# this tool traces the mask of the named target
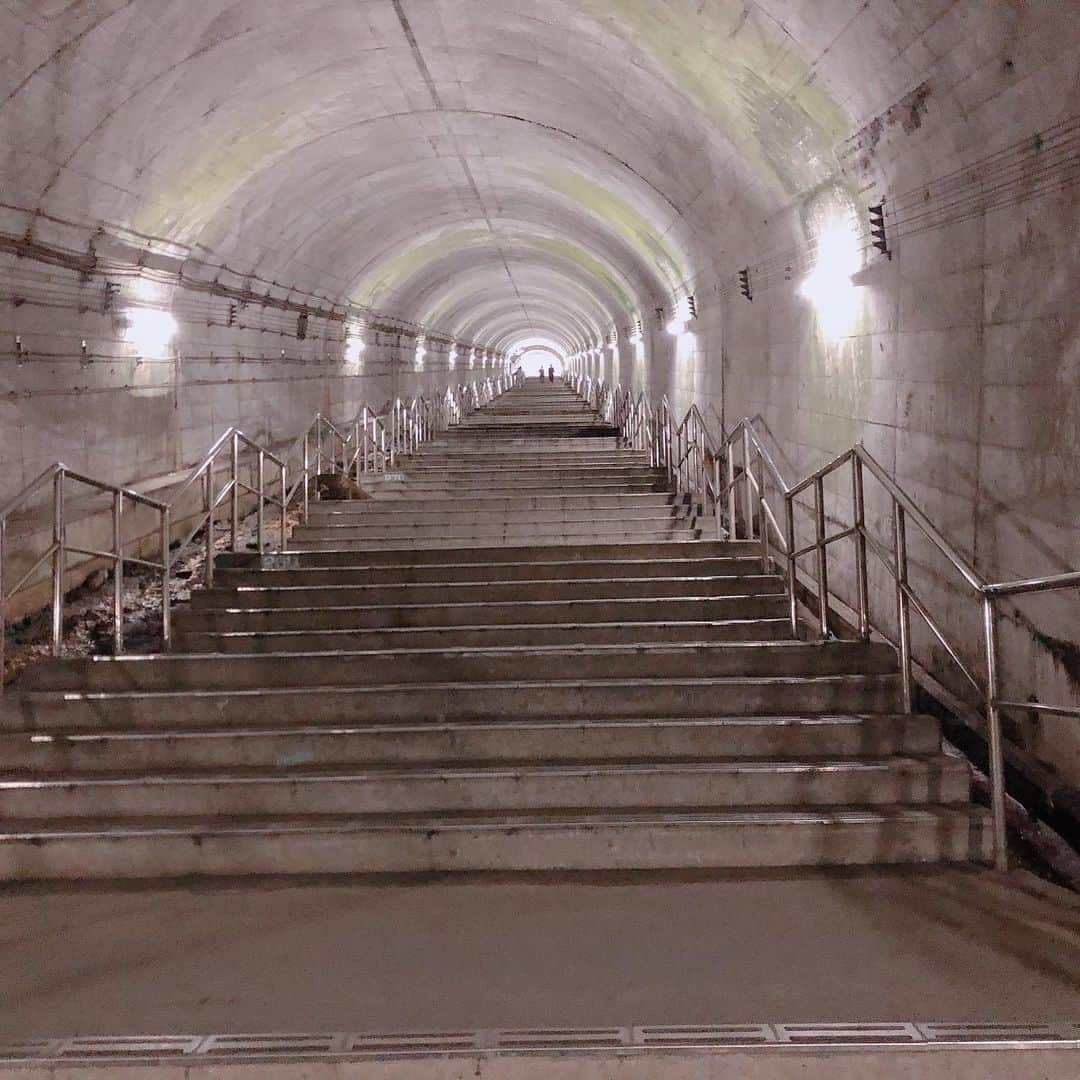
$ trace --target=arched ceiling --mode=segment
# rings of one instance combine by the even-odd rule
[[[7,32],[0,116],[3,125],[5,190],[21,206],[113,223],[209,252],[239,270],[359,304],[484,344],[536,338],[571,351],[677,295],[745,244],[765,216],[836,175],[834,151],[862,107],[855,81],[875,55],[893,57],[894,6],[884,0],[575,0],[26,0],[9,0],[0,17]],[[848,62],[846,44],[858,50],[859,64]]]

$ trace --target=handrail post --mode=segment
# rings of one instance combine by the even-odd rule
[[[721,508],[722,504],[721,491],[721,471],[720,460],[718,456],[714,456],[713,461],[714,505],[714,510],[716,526],[716,538],[718,541],[722,539],[722,519]]]
[[[746,539],[753,540],[754,520],[754,501],[753,485],[751,473],[751,449],[749,430],[744,427],[742,435],[743,485],[745,496],[745,523],[747,534]]]
[[[360,482],[364,471],[361,456],[363,448],[363,442],[361,438],[361,421],[358,416],[354,421],[353,430],[353,436],[354,456],[353,460],[355,467],[354,471],[356,483]]]
[[[362,469],[363,473],[368,473],[368,465],[370,445],[370,435],[369,412],[368,406],[364,405],[362,412],[363,435],[362,452]]]
[[[171,598],[170,594],[171,574],[171,515],[168,507],[163,507],[161,511],[160,524],[160,537],[162,569],[162,634],[165,651],[170,651],[172,642]]]
[[[258,453],[257,464],[257,487],[258,491],[257,522],[257,544],[260,555],[265,551],[265,539],[264,535],[265,517],[264,507],[265,497],[265,453],[261,448]],[[237,549],[234,543],[234,551]]]
[[[205,531],[205,559],[204,580],[207,588],[212,588],[214,577],[214,529],[215,531],[213,488],[213,462],[211,460],[204,475],[204,509],[207,515]]]
[[[863,466],[861,459],[856,452],[852,457],[852,468],[856,561],[859,631],[860,638],[865,641],[870,639],[869,595]]]
[[[998,703],[1000,699],[1000,675],[999,671],[997,617],[995,597],[983,594],[983,616],[987,671],[987,736],[989,756],[988,769],[991,796],[993,855],[995,869],[1002,872],[1008,870],[1004,752],[1000,709]]]
[[[305,434],[303,446],[303,466],[302,497],[302,507],[303,523],[307,524],[309,517],[310,491],[311,452],[310,441],[310,427]]]
[[[735,478],[735,443],[732,439],[727,445],[726,462],[726,496],[728,505],[729,525],[729,540],[738,540],[737,499],[737,494]]]
[[[797,570],[795,516],[794,505],[794,495],[785,492],[785,526],[787,549],[787,564],[789,617],[790,627],[793,639],[799,639],[797,587]]]
[[[4,686],[6,666],[6,606],[4,572],[6,549],[6,542],[7,522],[6,518],[0,518],[0,696],[4,691]]]
[[[240,509],[239,466],[240,445],[239,433],[234,433],[231,446],[231,468],[232,478],[231,501],[231,550],[235,553],[238,548],[239,539]]]
[[[65,472],[60,468],[54,479],[53,504],[53,552],[52,585],[52,656],[59,657],[62,651],[63,617],[63,573],[66,560],[65,541],[66,529],[64,517],[64,486]]]
[[[910,616],[910,601],[908,595],[908,572],[906,526],[906,515],[903,507],[894,501],[894,555],[896,571],[896,585],[898,632],[900,647],[901,685],[903,710],[907,715],[913,712],[911,633]]]
[[[122,655],[124,647],[123,620],[123,590],[124,570],[122,533],[123,493],[118,490],[113,494],[113,541],[114,563],[113,598],[113,635],[114,655]]]
[[[280,466],[281,505],[280,520],[280,550],[284,551],[287,547],[287,515],[288,490],[287,477],[287,465],[283,460]]]
[[[828,554],[825,540],[826,534],[826,521],[824,499],[824,480],[819,476],[814,483],[815,501],[815,520],[819,617],[819,625],[821,637],[826,639],[829,635],[828,606],[829,598],[828,575]]]
[[[762,553],[762,566],[764,574],[768,574],[770,570],[769,541],[767,509],[765,499],[765,470],[763,458],[759,453],[757,458],[758,470],[758,526],[760,534]]]

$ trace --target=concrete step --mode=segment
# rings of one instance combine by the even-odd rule
[[[609,482],[628,480],[646,480],[654,482],[665,478],[661,471],[642,464],[578,466],[538,463],[532,466],[508,465],[492,462],[485,466],[430,464],[413,460],[404,464],[403,470],[409,481],[437,480],[485,486],[490,482],[528,476],[546,484],[572,484],[581,480],[603,480]]]
[[[106,878],[119,879],[258,874],[397,873],[444,871],[522,871],[744,868],[959,862],[987,862],[991,850],[987,815],[969,807],[902,807],[823,808],[812,810],[639,811],[460,814],[453,817],[407,816],[253,821],[218,819],[77,822],[7,821],[0,830],[0,876],[11,881]]]
[[[448,512],[491,513],[572,510],[631,512],[640,509],[666,508],[677,504],[676,498],[671,493],[655,492],[625,494],[577,495],[573,494],[524,496],[518,495],[504,495],[500,497],[478,496],[466,499],[413,498],[406,489],[395,495],[369,501],[324,501],[311,504],[309,520],[313,523],[334,519],[361,517],[373,511],[440,513]]]
[[[191,610],[220,609],[366,606],[370,605],[541,602],[577,600],[775,595],[784,592],[783,579],[773,575],[753,575],[694,577],[581,579],[497,582],[486,581],[442,583],[369,584],[359,585],[348,583],[318,586],[259,584],[202,590],[192,593]]]
[[[420,550],[459,550],[475,546],[479,542],[490,544],[499,542],[499,535],[466,533],[456,536],[435,536],[436,529],[426,532],[419,531],[411,536],[377,537],[333,540],[332,549],[342,551],[367,552],[381,550],[409,553]],[[590,546],[599,538],[611,543],[694,542],[702,538],[701,528],[674,528],[627,531],[552,532],[543,534],[542,540],[553,546]],[[294,550],[326,550],[330,545],[330,540],[302,537],[289,541]],[[536,543],[542,539],[534,531],[529,533],[520,532],[504,533],[501,538],[508,547],[516,547],[529,540]]]
[[[595,436],[577,437],[562,435],[557,437],[529,435],[525,433],[517,436],[511,431],[476,433],[460,433],[455,430],[426,445],[435,450],[444,447],[451,450],[463,448],[476,452],[497,453],[505,449],[538,448],[540,452],[592,451],[611,453],[619,450],[618,439],[614,434],[605,437]]]
[[[330,722],[349,725],[377,720],[394,721],[482,719],[617,716],[628,719],[674,716],[689,717],[897,713],[900,709],[900,682],[896,674],[793,677],[650,678],[557,679],[474,682],[421,682],[227,691],[103,692],[67,691],[8,693],[0,708],[0,730],[46,732],[118,730],[217,729],[230,726],[303,727]]]
[[[418,505],[401,506],[393,502],[380,500],[359,504],[362,509],[338,511],[332,508],[332,504],[323,504],[309,516],[309,528],[366,528],[389,525],[399,529],[425,525],[478,526],[537,525],[618,521],[623,524],[645,521],[669,521],[686,517],[689,510],[669,502],[623,507],[554,507],[474,506],[471,500],[458,500],[455,509],[425,507],[422,502]]]
[[[409,605],[283,609],[178,609],[174,622],[178,632],[281,631],[420,628],[482,626],[586,625],[615,622],[629,625],[644,622],[708,622],[738,620],[787,619],[788,605],[786,594],[767,595],[681,599],[664,598],[585,601],[552,601],[439,605],[425,604]]]
[[[163,692],[180,689],[217,690],[352,686],[387,683],[404,684],[435,681],[472,682],[525,680],[546,672],[559,679],[692,678],[786,675],[892,674],[897,668],[896,654],[889,645],[861,642],[782,642],[696,642],[574,647],[540,646],[320,653],[285,653],[258,655],[169,654],[160,656],[47,660],[26,671],[19,686],[28,691],[130,692],[135,691]]]
[[[564,557],[549,547],[525,544],[512,547],[481,546],[455,550],[452,560],[438,551],[398,552],[377,552],[363,556],[362,563],[371,566],[403,565],[418,566],[439,565],[448,563],[477,565],[576,562],[621,561],[626,560],[655,563],[688,559],[760,558],[760,543],[746,541],[703,540],[691,545],[680,543],[598,543],[576,547]],[[219,553],[214,561],[217,567],[238,568],[292,569],[354,565],[359,561],[354,553],[322,550],[261,555],[255,552]]]
[[[22,779],[0,772],[0,819],[148,818],[191,818],[434,813],[478,811],[519,813],[538,810],[703,809],[792,806],[957,804],[970,797],[970,767],[959,759],[941,754],[933,756],[799,761],[688,762],[477,765],[350,770],[303,767],[249,771],[174,772],[150,777],[118,775]]]
[[[711,622],[608,623],[568,625],[553,624],[438,627],[413,629],[339,630],[204,633],[182,630],[175,634],[174,647],[177,652],[217,653],[330,652],[345,650],[371,650],[451,647],[534,646],[621,645],[668,642],[706,642],[782,640],[790,637],[787,619]]]
[[[459,563],[375,566],[365,565],[362,556],[357,565],[259,569],[224,565],[219,557],[215,579],[227,587],[245,585],[265,587],[296,586],[391,584],[448,584],[467,581],[512,582],[588,580],[622,578],[639,580],[682,577],[701,578],[761,575],[761,557],[746,558],[664,559],[561,560],[554,555],[543,561],[500,563]]]
[[[333,767],[476,762],[566,762],[643,761],[669,758],[712,761],[772,758],[872,758],[893,755],[934,755],[941,751],[940,729],[936,718],[898,714],[802,717],[785,716],[622,719],[617,717],[463,720],[453,723],[437,720],[380,724],[309,726],[286,728],[230,727],[203,731],[178,729],[57,734],[53,736],[0,734],[0,753],[8,771],[38,776],[229,767],[278,770],[292,766]]]
[[[324,511],[310,515],[308,527],[300,527],[306,533],[312,529],[385,529],[404,530],[430,526],[486,532],[509,528],[526,529],[541,526],[563,527],[569,525],[576,529],[583,524],[596,523],[601,529],[616,526],[624,530],[657,522],[665,524],[686,518],[682,508],[669,504],[623,508],[560,508],[552,509],[473,507],[468,500],[460,500],[456,510],[413,508],[403,509],[384,501],[363,503],[363,511],[337,513]]]
[[[368,540],[400,540],[407,546],[413,539],[440,538],[446,541],[481,543],[503,539],[537,543],[546,540],[553,544],[572,542],[576,538],[585,543],[594,542],[597,537],[623,537],[641,536],[647,539],[667,539],[684,533],[689,540],[697,533],[681,519],[670,513],[649,517],[544,521],[502,521],[488,519],[469,522],[440,524],[437,520],[412,524],[373,520],[371,524],[331,526],[300,526],[295,529],[290,544],[297,547],[314,544],[333,547]]]

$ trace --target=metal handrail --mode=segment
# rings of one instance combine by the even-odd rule
[[[1080,588],[1080,571],[991,583],[964,558],[861,442],[791,486],[785,482],[749,418],[741,421],[727,441],[729,475],[741,443],[745,473],[750,475],[753,453],[769,470],[784,501],[785,538],[778,546],[786,558],[792,631],[798,633],[797,609],[798,559],[814,555],[819,634],[830,636],[830,599],[842,599],[829,586],[827,551],[833,545],[850,539],[855,545],[856,605],[859,637],[868,640],[873,632],[891,641],[877,626],[871,610],[868,559],[872,554],[893,578],[904,712],[912,712],[915,686],[911,625],[913,613],[920,618],[979,697],[986,714],[994,859],[997,869],[1007,869],[1005,770],[1001,710],[1023,708],[1080,719],[1080,707],[1022,702],[1003,698],[999,662],[999,600],[1007,597]],[[907,525],[914,524],[933,547],[955,568],[981,604],[983,669],[981,678],[964,660],[961,649],[949,637],[910,582]],[[853,524],[829,535],[826,529],[824,482],[842,469],[850,473]],[[865,481],[867,472],[879,483],[891,502],[892,550],[879,543],[867,527],[865,512]],[[795,521],[796,498],[812,490],[813,541],[797,547]],[[768,505],[768,494],[756,485],[750,493],[764,507]]]
[[[0,690],[2,694],[6,655],[6,602],[24,587],[44,564],[51,562],[51,638],[53,655],[60,655],[63,635],[63,578],[69,553],[110,560],[113,567],[113,635],[115,652],[122,652],[124,644],[123,609],[124,567],[129,564],[159,571],[162,575],[162,629],[166,640],[170,637],[171,623],[168,587],[171,573],[169,556],[170,506],[128,488],[99,481],[58,462],[46,469],[20,492],[0,508]],[[40,492],[51,489],[52,503],[52,539],[46,550],[11,588],[4,583],[10,517]],[[112,497],[112,551],[79,548],[67,543],[67,481],[91,488]],[[127,555],[123,532],[123,518],[127,503],[144,506],[157,513],[161,552],[160,560],[154,561]]]
[[[567,374],[567,382],[602,416],[615,422],[626,445],[650,449],[650,460],[666,469],[677,493],[686,490],[716,502],[718,535],[722,535],[718,505],[727,500],[728,538],[760,539],[764,569],[771,569],[773,551],[779,553],[787,567],[790,624],[793,636],[799,635],[798,596],[799,560],[813,555],[818,612],[818,633],[824,638],[831,636],[830,601],[842,599],[829,585],[828,550],[849,539],[855,547],[858,636],[868,640],[874,632],[891,641],[877,626],[871,610],[868,563],[871,555],[885,567],[894,582],[903,707],[908,714],[913,710],[914,672],[911,626],[912,614],[918,615],[980,698],[986,714],[994,864],[1001,871],[1008,867],[1002,709],[1025,709],[1080,719],[1080,707],[1015,701],[1002,696],[998,648],[999,603],[1003,598],[1080,588],[1080,571],[990,583],[959,552],[860,442],[796,483],[788,483],[752,419],[744,417],[716,448],[695,405],[690,407],[680,424],[672,425],[672,411],[665,397],[654,407],[643,392],[636,399],[620,388],[610,389],[587,375]],[[910,582],[907,525],[914,524],[971,588],[981,605],[984,672],[976,675]],[[869,531],[866,521],[865,482],[867,473],[879,483],[891,501],[892,551],[887,550]],[[852,524],[829,533],[825,517],[825,480],[842,469],[850,472]],[[794,515],[798,498],[810,491],[814,540],[799,546]],[[693,474],[692,463],[707,451],[717,466],[714,483]],[[726,483],[720,484],[718,469],[721,456],[726,466]],[[740,523],[739,490],[743,490],[745,517]]]
[[[651,466],[664,469],[678,496],[686,496],[702,517],[713,515],[717,538],[724,535],[722,517],[723,497],[720,473],[720,452],[697,405],[692,405],[678,423],[666,395],[654,407],[647,395],[641,393],[635,398],[630,391],[618,385],[612,387],[587,375],[568,373],[564,379],[585,401],[601,420],[618,427],[623,446],[648,452]]]
[[[124,566],[131,565],[161,571],[162,634],[166,649],[171,646],[170,588],[173,568],[201,532],[206,547],[205,585],[213,586],[215,531],[222,506],[229,505],[226,515],[233,552],[238,548],[241,497],[251,495],[257,500],[257,546],[260,553],[266,548],[266,506],[278,509],[281,547],[287,546],[288,508],[300,494],[305,522],[308,518],[311,483],[326,470],[361,476],[367,473],[384,474],[400,453],[413,453],[416,448],[521,381],[521,372],[447,390],[432,400],[421,395],[406,404],[399,399],[379,413],[364,404],[346,432],[320,413],[281,457],[234,427],[217,438],[166,504],[132,490],[83,475],[59,462],[49,467],[0,508],[0,689],[3,693],[7,604],[51,559],[51,651],[55,657],[62,653],[64,577],[69,553],[111,561],[113,570],[113,636],[116,655],[124,651],[123,604]],[[9,588],[5,574],[10,518],[50,485],[52,494],[52,541],[43,555]],[[75,547],[67,541],[67,481],[89,487],[113,497],[113,546],[109,551]],[[132,541],[124,541],[122,527],[125,507],[128,502],[152,509],[159,515],[160,557],[156,560],[141,559],[125,553]],[[202,509],[194,514],[194,525],[178,546],[171,550],[171,514],[196,486],[202,491]],[[240,462],[245,449],[253,454],[254,482],[247,482]],[[278,493],[272,492],[266,473],[268,464],[278,475]],[[300,459],[295,482],[288,486],[289,462]]]

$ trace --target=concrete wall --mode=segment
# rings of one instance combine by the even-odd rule
[[[743,256],[756,285],[752,304],[742,299],[731,276],[699,336],[702,347],[688,367],[672,361],[663,384],[683,405],[690,397],[717,402],[730,423],[744,415],[762,417],[789,478],[800,477],[856,442],[863,442],[981,574],[998,581],[1080,568],[1080,357],[1075,313],[1080,267],[1075,169],[1076,135],[1052,127],[1078,112],[1076,22],[1063,26],[1058,5],[1030,5],[1019,29],[988,4],[946,35],[942,26],[897,50],[896,65],[919,49],[925,69],[908,79],[921,89],[870,115],[854,116],[855,134],[837,150],[843,167],[831,181],[825,198],[857,208],[865,232],[867,204],[885,197],[892,261],[865,247],[855,314],[835,335],[797,289],[806,271],[798,253],[812,244],[822,187],[806,192],[773,219]],[[1005,604],[1003,659],[1008,690],[1023,699],[1080,704],[1080,596],[1075,592]],[[980,660],[978,608],[958,575],[911,530],[916,583],[968,658]],[[1080,728],[1075,720],[1019,716],[1009,722],[1012,737],[1075,782],[1080,782]],[[835,523],[851,523],[850,483],[830,485],[829,512]],[[890,627],[895,600],[884,575],[877,576],[876,617]],[[871,515],[879,537],[890,540],[886,501],[869,485]],[[928,634],[918,632],[920,648],[946,671],[950,663]],[[775,260],[762,266],[761,254],[786,250],[797,269],[788,276]],[[833,560],[834,582],[854,596],[844,557]]]

